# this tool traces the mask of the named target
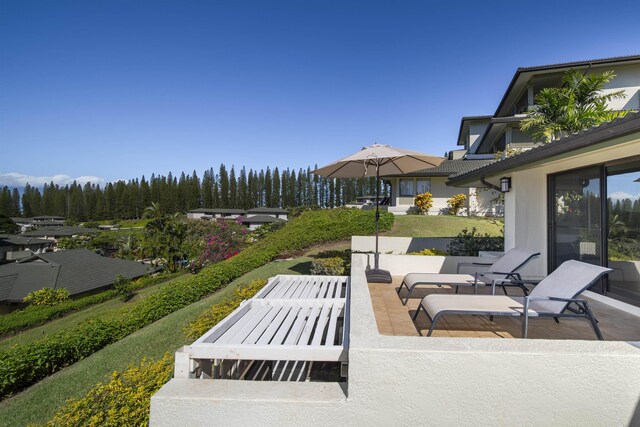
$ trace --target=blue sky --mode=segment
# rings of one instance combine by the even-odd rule
[[[640,2],[619,2],[610,10],[606,3],[539,1],[534,2],[374,1],[73,1],[0,1],[0,185],[44,181],[54,178],[61,183],[74,178],[101,180],[128,179],[144,175],[202,171],[223,164],[253,168],[324,165],[375,141],[439,155],[454,148],[461,116],[493,113],[517,67],[640,53]]]

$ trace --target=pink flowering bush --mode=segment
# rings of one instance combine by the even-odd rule
[[[233,221],[223,219],[219,219],[215,222],[216,226],[211,228],[204,241],[204,247],[199,257],[191,263],[190,268],[193,271],[197,271],[207,265],[220,262],[230,258],[236,255],[246,246],[248,229],[237,220]]]

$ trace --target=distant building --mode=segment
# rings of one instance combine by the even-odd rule
[[[23,236],[34,237],[56,241],[60,238],[65,237],[72,237],[77,235],[95,233],[99,232],[99,230],[91,228],[81,227],[66,226],[45,227],[40,227],[22,234]]]
[[[238,217],[246,214],[246,211],[241,209],[212,208],[211,208],[201,208],[192,210],[187,213],[187,219],[208,219],[225,218],[234,219]]]
[[[286,222],[286,219],[278,218],[274,216],[264,215],[254,215],[250,216],[242,217],[239,220],[252,231],[265,224],[270,224],[280,222]]]
[[[0,265],[0,303],[22,303],[24,297],[31,292],[47,287],[67,289],[71,296],[79,295],[107,288],[113,284],[118,274],[130,279],[137,278],[158,271],[155,267],[137,262],[113,258],[103,257],[88,250],[82,248],[48,253],[34,254],[15,263]]]
[[[288,220],[288,211],[280,208],[259,207],[257,208],[251,209],[247,211],[247,218],[250,218],[258,216],[270,216],[274,218],[278,218],[284,220]]]
[[[52,246],[52,242],[49,240],[41,239],[33,237],[26,237],[22,235],[8,234],[0,234],[0,263],[11,262],[32,256],[35,253],[42,253]]]

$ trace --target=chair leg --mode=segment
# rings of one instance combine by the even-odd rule
[[[436,324],[439,319],[441,315],[439,312],[434,318],[435,319],[431,319],[431,325],[427,334],[427,336],[431,336],[433,331],[435,328]],[[426,308],[425,311],[426,313]],[[428,317],[428,314],[427,315]]]
[[[411,286],[413,287],[407,287],[409,286],[405,285],[407,288],[407,294],[403,302],[403,305],[405,305],[408,303],[408,299],[409,299],[416,285]]]
[[[586,317],[589,319],[599,341],[600,340],[604,340],[604,338],[599,328],[597,319],[594,317],[592,312],[590,309],[587,301],[583,301],[584,305],[583,309],[584,309]]]
[[[421,308],[422,308],[422,303],[420,303],[417,309],[416,310],[416,311],[412,317],[412,320],[416,320]],[[426,313],[426,310],[425,311]]]

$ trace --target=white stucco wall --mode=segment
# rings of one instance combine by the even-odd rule
[[[475,214],[482,216],[491,212],[491,206],[485,198],[490,198],[491,196],[488,192],[485,194],[480,194],[478,200],[471,201],[473,193],[476,190],[462,187],[454,187],[446,185],[447,177],[433,177],[429,178],[409,177],[401,179],[414,179],[414,193],[416,186],[415,181],[421,179],[430,179],[431,183],[431,191],[433,198],[433,206],[428,212],[429,215],[448,214],[447,200],[453,196],[461,193],[467,195],[467,200],[461,213],[466,213],[470,202],[472,203]],[[413,197],[399,196],[399,178],[391,178],[387,180],[391,183],[391,196],[392,206],[389,207],[389,211],[395,213],[405,213],[407,209],[414,206],[415,193]]]
[[[342,386],[335,383],[273,383],[220,380],[172,380],[153,396],[151,406],[151,426],[183,425],[202,426],[220,423],[233,426],[248,425],[450,425],[473,426],[550,425],[638,425],[640,421],[640,349],[637,343],[559,340],[539,340],[405,337],[383,336],[378,333],[364,270],[367,257],[357,254],[352,257],[351,286],[351,315],[348,384]],[[382,255],[381,267],[395,269],[400,257]]]
[[[547,175],[560,172],[622,159],[640,154],[640,141],[637,136],[620,138],[609,142],[590,152],[577,153],[572,156],[550,162],[540,166],[508,174],[512,179],[512,188],[510,192],[505,194],[505,250],[515,247],[520,247],[540,251],[542,262],[532,266],[528,266],[524,273],[539,276],[546,275],[548,271],[547,258],[548,254],[547,217]]]
[[[600,73],[607,70],[614,70],[616,77],[609,83],[605,86],[604,93],[614,92],[620,90],[624,90],[626,97],[623,99],[616,99],[609,102],[609,107],[614,110],[631,109],[640,109],[640,64],[630,64],[613,67],[598,67],[593,69],[592,72]]]

